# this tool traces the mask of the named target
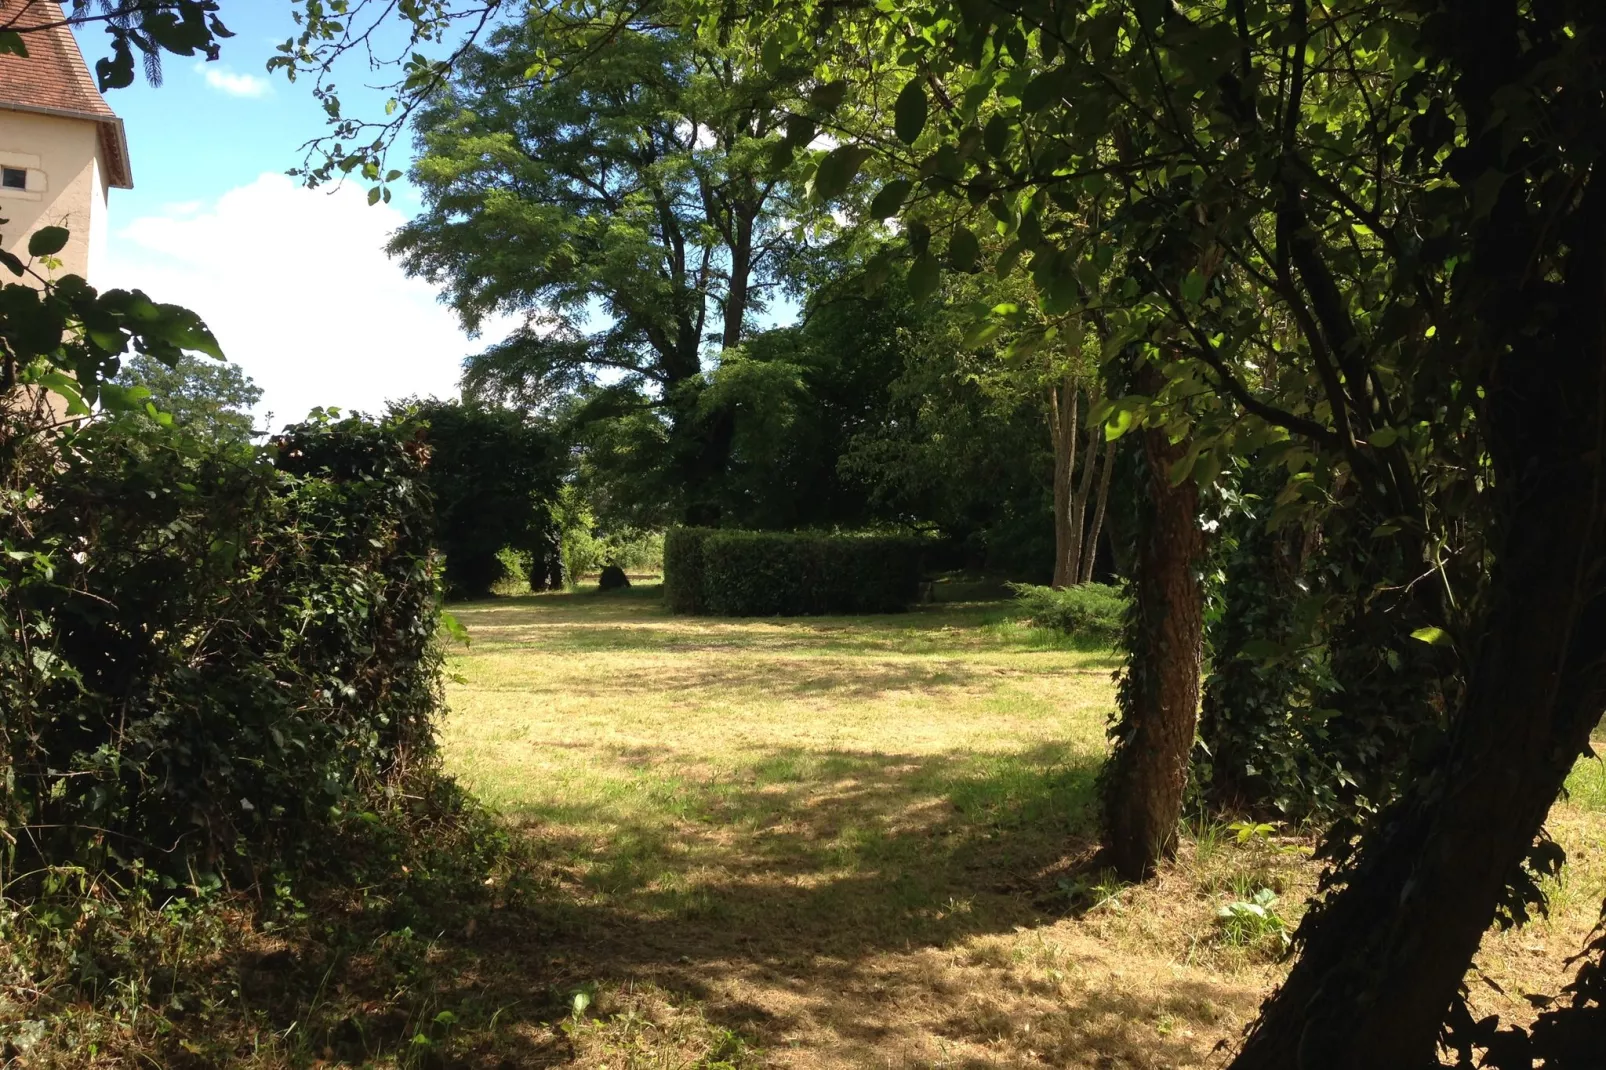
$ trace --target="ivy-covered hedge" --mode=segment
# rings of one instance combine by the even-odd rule
[[[432,718],[440,697],[440,660],[436,645],[438,580],[424,472],[427,454],[407,424],[354,418],[293,427],[266,449],[204,442],[143,419],[116,419],[54,439],[1,428],[0,572],[0,734],[8,769],[0,788],[0,815],[15,845],[17,872],[68,864],[99,871],[139,867],[186,884],[209,875],[248,882],[295,865],[319,850],[321,831],[347,811],[363,810],[433,752]]]
[[[665,539],[665,599],[672,612],[729,616],[778,616],[881,613],[905,611],[918,597],[921,568],[921,542],[912,538],[684,528],[672,530]]]

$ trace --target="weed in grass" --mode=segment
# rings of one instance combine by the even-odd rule
[[[1260,888],[1248,898],[1230,902],[1219,909],[1217,916],[1221,941],[1230,946],[1244,948],[1264,948],[1274,942],[1278,951],[1286,949],[1289,940],[1287,923],[1275,908],[1279,896],[1270,888]]]

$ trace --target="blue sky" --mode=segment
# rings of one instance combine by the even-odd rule
[[[273,413],[275,427],[319,404],[374,411],[393,397],[454,394],[461,359],[486,343],[465,337],[426,283],[408,279],[383,254],[385,238],[417,208],[416,198],[403,185],[390,206],[367,207],[364,187],[307,191],[283,173],[301,161],[301,143],[322,133],[325,120],[307,85],[264,72],[275,45],[293,32],[287,3],[224,4],[226,22],[234,33],[215,64],[167,56],[160,89],[137,83],[106,95],[126,124],[136,188],[111,193],[109,256],[94,272],[98,285],[140,287],[157,299],[187,304],[207,318],[225,349],[266,391],[259,414]],[[379,115],[385,95],[360,89],[366,70],[353,66],[338,78],[347,110]],[[78,31],[90,67],[105,51],[103,31],[92,25]],[[394,165],[405,169],[408,144],[403,144]]]

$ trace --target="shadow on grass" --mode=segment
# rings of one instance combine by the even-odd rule
[[[1097,760],[1053,744],[1009,754],[914,756],[776,749],[717,779],[624,781],[616,798],[524,806],[506,816],[525,834],[535,892],[482,914],[477,926],[440,932],[430,941],[429,1015],[448,1010],[462,1029],[449,1066],[556,1066],[576,1058],[572,996],[594,992],[592,1037],[636,1028],[642,992],[656,993],[657,1009],[646,1016],[656,1045],[677,1028],[701,1037],[708,1052],[729,1044],[774,1051],[802,1034],[832,1055],[825,1065],[926,1065],[919,1058],[896,1063],[887,1053],[937,1043],[991,1045],[1002,1035],[1030,1032],[1031,1048],[1052,1065],[1174,1066],[1203,1060],[1202,1041],[1166,1028],[1172,1014],[1207,1020],[1242,994],[1176,978],[1143,990],[1045,988],[999,997],[982,978],[942,966],[969,938],[1011,935],[1069,912],[1063,878],[1090,856]],[[582,746],[588,767],[649,768],[674,757],[666,748]],[[626,1058],[639,1038],[586,1065],[713,1065],[691,1058],[670,1062]],[[887,1008],[934,1003],[923,1018],[900,1016]],[[955,1066],[1015,1065],[976,1059]],[[1056,959],[1068,971],[1094,965]]]

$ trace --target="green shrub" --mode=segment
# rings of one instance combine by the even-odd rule
[[[1087,583],[1060,589],[1026,584],[1010,584],[1015,596],[1018,615],[1036,626],[1080,638],[1112,643],[1119,638],[1128,600],[1118,588],[1098,583]]]
[[[883,613],[905,611],[919,594],[921,543],[911,538],[681,528],[670,532],[665,543],[665,596],[671,611],[729,616],[775,616]]]
[[[262,873],[290,869],[318,853],[331,820],[382,795],[412,767],[431,762],[441,677],[436,643],[438,575],[423,468],[427,452],[406,425],[322,418],[290,429],[268,449],[214,442],[145,422],[111,421],[63,436],[28,462],[5,470],[0,515],[0,738],[8,768],[0,792],[0,815],[16,836],[13,863],[19,872],[70,864],[94,873],[139,867],[181,884],[220,878],[253,884]]]
[[[392,417],[417,424],[430,452],[425,474],[434,507],[436,544],[444,555],[443,577],[448,596],[455,599],[485,598],[512,572],[502,551],[510,549],[526,557],[548,551],[560,535],[554,528],[551,507],[568,454],[556,437],[509,410],[447,401],[429,400],[396,404]]]

